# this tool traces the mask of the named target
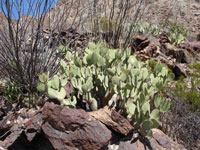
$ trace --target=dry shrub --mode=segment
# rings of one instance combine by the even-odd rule
[[[192,150],[199,149],[200,147],[200,142],[199,144],[200,136],[200,126],[199,128],[200,120],[200,113],[197,109],[197,111],[190,111],[190,104],[187,104],[184,100],[179,98],[174,95],[171,95],[170,98],[172,101],[171,110],[167,113],[163,115],[161,119],[162,121],[162,129],[165,133],[171,137],[176,141],[181,144],[182,144],[188,149]]]
[[[66,28],[73,27],[74,29],[79,28],[81,23],[83,25],[84,18],[81,13],[83,12],[78,10],[83,8],[79,5],[73,5],[75,4],[79,4],[81,0],[71,1],[66,0],[64,4],[61,9],[57,9],[57,5],[53,10],[51,8],[55,0],[18,0],[20,1],[12,0],[0,0],[0,8],[3,15],[0,19],[1,20],[0,35],[0,66],[1,78],[7,80],[8,84],[11,84],[16,87],[20,90],[21,94],[29,94],[29,101],[36,91],[36,85],[38,81],[38,74],[44,72],[49,72],[51,76],[58,71],[59,61],[60,57],[59,57],[57,48],[60,43],[62,34],[60,33]],[[76,14],[71,19],[71,14],[74,14],[74,10],[77,10]],[[29,103],[35,104],[34,100]],[[79,24],[75,24],[75,19]],[[24,5],[25,2],[28,6]],[[25,10],[24,7],[28,7]]]
[[[98,40],[102,39],[108,43],[111,46],[115,48],[120,48],[118,47],[126,48],[130,46],[132,37],[135,33],[135,29],[137,22],[141,19],[141,15],[144,11],[146,7],[146,0],[112,0],[104,1],[106,0],[101,1],[95,0],[94,1],[92,9],[91,22],[89,23],[93,23],[90,25],[94,34],[95,34]]]

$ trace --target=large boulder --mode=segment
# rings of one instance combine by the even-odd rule
[[[42,125],[42,129],[45,134],[53,146],[55,150],[101,150],[105,149],[108,145],[111,138],[111,131],[106,128],[106,126],[91,117],[90,117],[88,113],[81,109],[74,109],[65,107],[51,103],[46,103],[43,109],[42,114],[43,114],[44,124]]]
[[[111,132],[105,125],[91,117],[88,113],[81,109],[73,109],[47,102],[44,107],[38,110],[30,109],[21,109],[15,113],[8,113],[8,116],[5,116],[0,122],[0,146],[5,149],[16,150],[16,149],[25,150],[27,149],[32,150],[36,149],[41,150],[95,150],[102,150],[108,147],[109,142],[111,138]]]

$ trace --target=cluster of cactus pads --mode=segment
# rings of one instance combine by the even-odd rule
[[[76,106],[76,98],[80,96],[84,96],[90,106],[91,112],[107,105],[125,114],[135,128],[143,135],[148,135],[151,133],[151,129],[159,126],[159,119],[160,113],[168,111],[170,104],[168,100],[160,96],[159,91],[165,87],[169,81],[173,79],[173,74],[169,72],[167,68],[158,62],[155,67],[151,68],[151,61],[143,62],[138,61],[134,55],[131,55],[131,50],[110,49],[106,44],[100,43],[90,43],[86,49],[83,57],[79,57],[77,53],[73,54],[71,52],[67,51],[64,59],[60,63],[61,65],[59,73],[59,77],[56,75],[50,80],[47,74],[38,75],[41,82],[38,85],[38,90],[42,92],[48,92],[49,97],[58,99],[62,103],[69,106]],[[71,99],[65,99],[66,93],[63,87],[69,80],[76,90]]]
[[[67,84],[68,80],[67,78],[61,78],[56,75],[51,79],[49,77],[49,73],[41,73],[39,76],[39,81],[40,81],[37,86],[37,89],[41,92],[43,93],[47,93],[50,98],[59,100],[62,103],[60,104],[75,106],[76,104],[76,99],[72,101],[70,100],[72,99],[65,99],[66,95],[66,90],[65,92],[64,86]]]

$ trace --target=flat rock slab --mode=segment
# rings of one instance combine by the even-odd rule
[[[145,139],[143,138],[135,138],[131,136],[130,135],[122,139],[117,143],[112,145],[110,145],[108,150],[187,150],[182,146],[175,142],[161,131],[162,130],[156,129],[152,129],[152,138]]]
[[[133,131],[134,128],[133,127],[129,122],[129,121],[119,114],[119,113],[112,109],[107,108],[109,107],[105,107],[96,111],[90,112],[89,113],[90,115],[96,119],[100,121],[104,124],[106,125],[118,133],[125,135],[127,135],[132,131]]]
[[[106,126],[101,123],[90,117],[88,113],[81,109],[74,109],[68,108],[58,105],[56,105],[52,103],[46,103],[43,109],[42,113],[44,121],[44,124],[42,125],[42,129],[45,134],[53,146],[55,150],[104,150],[108,145],[111,138],[111,131],[106,128]]]

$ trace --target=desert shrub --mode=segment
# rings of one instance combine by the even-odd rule
[[[200,95],[199,91],[200,81],[200,64],[198,63],[193,63],[195,64],[190,64],[188,67],[190,70],[187,71],[188,78],[186,80],[182,75],[176,83],[176,87],[174,93],[179,99],[181,99],[190,106],[189,109],[191,111],[198,111],[200,107]]]
[[[180,144],[185,145],[183,146],[189,150],[199,149],[199,144],[198,144],[200,136],[200,131],[199,127],[200,119],[200,113],[196,111],[197,112],[193,112],[189,111],[189,107],[179,99],[175,98],[172,98],[172,103],[171,108],[168,113],[166,113],[163,115],[161,120],[164,126],[162,129],[165,133],[176,141]]]
[[[12,85],[17,88],[22,95],[28,93],[30,98],[30,103],[36,104],[34,98],[37,92],[36,87],[38,80],[38,75],[39,73],[48,71],[50,76],[54,74],[58,71],[59,61],[59,57],[57,53],[58,46],[61,40],[61,32],[66,28],[74,27],[74,29],[78,29],[80,25],[73,26],[76,19],[80,24],[84,18],[81,11],[74,12],[75,8],[76,9],[84,8],[79,5],[74,6],[75,4],[80,2],[80,0],[70,2],[68,1],[63,2],[62,8],[55,7],[55,9],[51,9],[51,8],[55,0],[45,0],[27,1],[21,0],[20,3],[18,1],[14,1],[0,0],[0,9],[4,16],[1,18],[0,33],[0,67],[1,77],[6,80],[7,80],[9,85]],[[72,13],[75,16],[70,17]]]
[[[186,103],[190,105],[190,110],[193,111],[199,111],[200,107],[200,94],[199,90],[200,84],[200,64],[198,63],[193,63],[195,64],[190,64],[188,67],[193,71],[188,72],[189,80],[188,82],[184,82],[184,77],[179,77],[181,78],[177,81],[176,86],[175,92],[176,96],[177,96],[181,99],[183,99]]]
[[[185,84],[184,80],[180,80],[176,83],[176,87],[175,91],[177,96],[181,99],[183,99],[186,103],[190,105],[190,109],[188,110],[194,111],[198,110],[200,107],[200,94],[198,89],[197,88],[198,85],[200,85],[200,80],[195,81],[192,77],[190,84],[191,84],[191,85],[190,89],[188,86],[189,86],[187,82]]]
[[[164,98],[162,96],[159,92],[174,76],[172,73],[168,73],[168,69],[159,63],[158,62],[153,69],[150,62],[141,62],[137,60],[135,56],[130,56],[130,50],[122,50],[110,49],[107,45],[100,43],[95,44],[90,42],[86,49],[83,58],[79,58],[78,53],[74,55],[68,51],[65,56],[65,59],[61,61],[61,67],[58,75],[55,75],[51,80],[46,73],[39,76],[41,82],[38,85],[38,90],[42,92],[47,92],[50,98],[58,99],[63,104],[70,106],[76,106],[77,99],[83,100],[83,96],[90,108],[90,111],[94,111],[107,105],[115,108],[123,113],[131,122],[136,129],[143,135],[150,135],[150,129],[159,126],[159,117],[161,113],[168,111],[170,106],[170,102]],[[66,99],[66,91],[64,90],[64,86],[69,80],[76,90],[72,93],[71,98]]]
[[[132,39],[132,36],[135,32],[135,28],[137,23],[141,16],[141,15],[146,7],[146,5],[144,5],[145,1],[143,0],[128,0],[124,1],[122,0],[100,1],[94,0],[92,9],[91,22],[92,24],[90,25],[94,34],[96,34],[97,41],[101,39],[106,42],[111,46],[115,48],[117,48],[121,47],[125,48],[129,47]]]
[[[167,96],[170,97],[171,101],[171,107],[169,113],[166,113],[162,118],[163,128],[164,132],[182,144],[188,149],[197,149],[199,148],[198,144],[200,129],[198,125],[200,122],[200,93],[199,89],[200,81],[200,64],[198,63],[193,63],[195,64],[190,64],[188,67],[187,73],[188,77],[186,78],[185,79],[182,75],[176,82],[174,87],[167,88]]]

